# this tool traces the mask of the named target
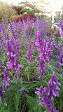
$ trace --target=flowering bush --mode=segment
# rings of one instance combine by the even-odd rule
[[[59,65],[57,64],[62,65],[63,57],[63,46],[61,38],[58,40],[58,44],[57,42],[52,32],[49,36],[47,30],[48,24],[39,19],[37,19],[34,21],[33,19],[27,18],[26,21],[17,21],[19,22],[14,21],[10,21],[8,24],[4,23],[0,23],[0,111],[3,112],[58,112],[63,111],[63,103],[62,98],[63,100],[63,71],[62,66],[56,66]]]

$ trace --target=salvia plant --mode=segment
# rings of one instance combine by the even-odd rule
[[[1,22],[0,25],[0,112],[63,112],[63,42],[62,36],[63,32],[63,22],[62,20],[59,24],[59,28],[61,29],[60,31],[59,29],[60,37],[55,37],[53,33],[52,32],[49,36],[48,34],[49,32],[47,31],[48,25],[49,24],[45,22],[40,19],[37,18],[36,20],[31,19],[28,17],[29,18],[25,21],[26,20],[16,22],[15,20],[11,20],[11,21],[5,23]]]

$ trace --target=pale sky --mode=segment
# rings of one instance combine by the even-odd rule
[[[50,3],[48,6],[46,4],[47,10],[50,10],[59,11],[63,5],[63,0],[44,0],[47,1]],[[41,0],[0,0],[3,2],[8,2],[6,3],[17,5],[18,3],[27,1],[32,3],[33,2],[37,2],[37,5],[40,9],[41,4]]]
[[[8,2],[6,3],[17,5],[18,3],[27,1],[32,2],[36,0],[0,0],[3,2]]]

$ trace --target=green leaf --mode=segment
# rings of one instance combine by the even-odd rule
[[[3,112],[10,112],[7,110],[3,110]]]
[[[62,109],[63,103],[63,99],[60,98],[60,109]]]
[[[25,97],[26,95],[28,105],[29,107],[29,111],[27,112],[43,112],[42,108],[41,107],[40,105],[39,107],[38,98],[39,97],[33,97],[26,94]]]
[[[15,106],[16,112],[18,112],[18,108],[19,104],[20,94],[18,92],[15,96]]]

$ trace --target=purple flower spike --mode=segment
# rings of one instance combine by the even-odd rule
[[[55,65],[57,67],[59,67],[63,66],[63,49],[60,54],[57,58],[57,62],[56,60]]]
[[[3,80],[3,85],[6,87],[10,86],[9,82],[7,82],[11,80],[10,79],[8,76],[8,72],[7,68],[4,69]]]
[[[0,97],[4,96],[3,95],[3,90],[1,85],[0,87]]]
[[[48,63],[49,62],[52,50],[53,39],[52,34],[49,40],[46,38],[42,39],[40,31],[39,30],[35,32],[35,35],[33,45],[36,49],[37,47],[38,54],[38,58],[37,59],[39,63],[38,68],[42,76],[44,73],[46,67],[45,64],[46,61]]]
[[[33,58],[32,51],[30,43],[28,43],[27,50],[27,52],[25,56],[28,60],[30,62],[32,62]]]
[[[39,88],[36,88],[36,92],[35,92],[39,97],[39,105],[42,105],[40,106],[45,105],[46,107],[46,111],[44,112],[58,112],[54,106],[53,103],[53,98],[57,96],[59,96],[58,90],[60,90],[60,88],[58,87],[60,84],[56,79],[56,75],[54,71],[53,74],[49,81],[48,82],[49,86],[48,87],[44,87],[40,86]]]
[[[56,91],[61,89],[58,87],[60,84],[56,79],[56,75],[54,71],[53,74],[51,78],[48,83],[49,84],[48,91],[48,95],[55,96],[59,96],[59,93]]]
[[[63,37],[63,21],[60,21],[59,30],[60,36]]]
[[[8,69],[16,70],[16,72],[18,72],[18,75],[20,70],[22,66],[22,65],[18,63],[17,58],[19,58],[19,46],[17,40],[13,39],[8,39],[7,42],[7,49],[8,51],[7,55],[8,59],[7,64]]]
[[[35,92],[37,95],[41,95],[43,90],[43,87],[41,85],[38,89],[37,87]]]

